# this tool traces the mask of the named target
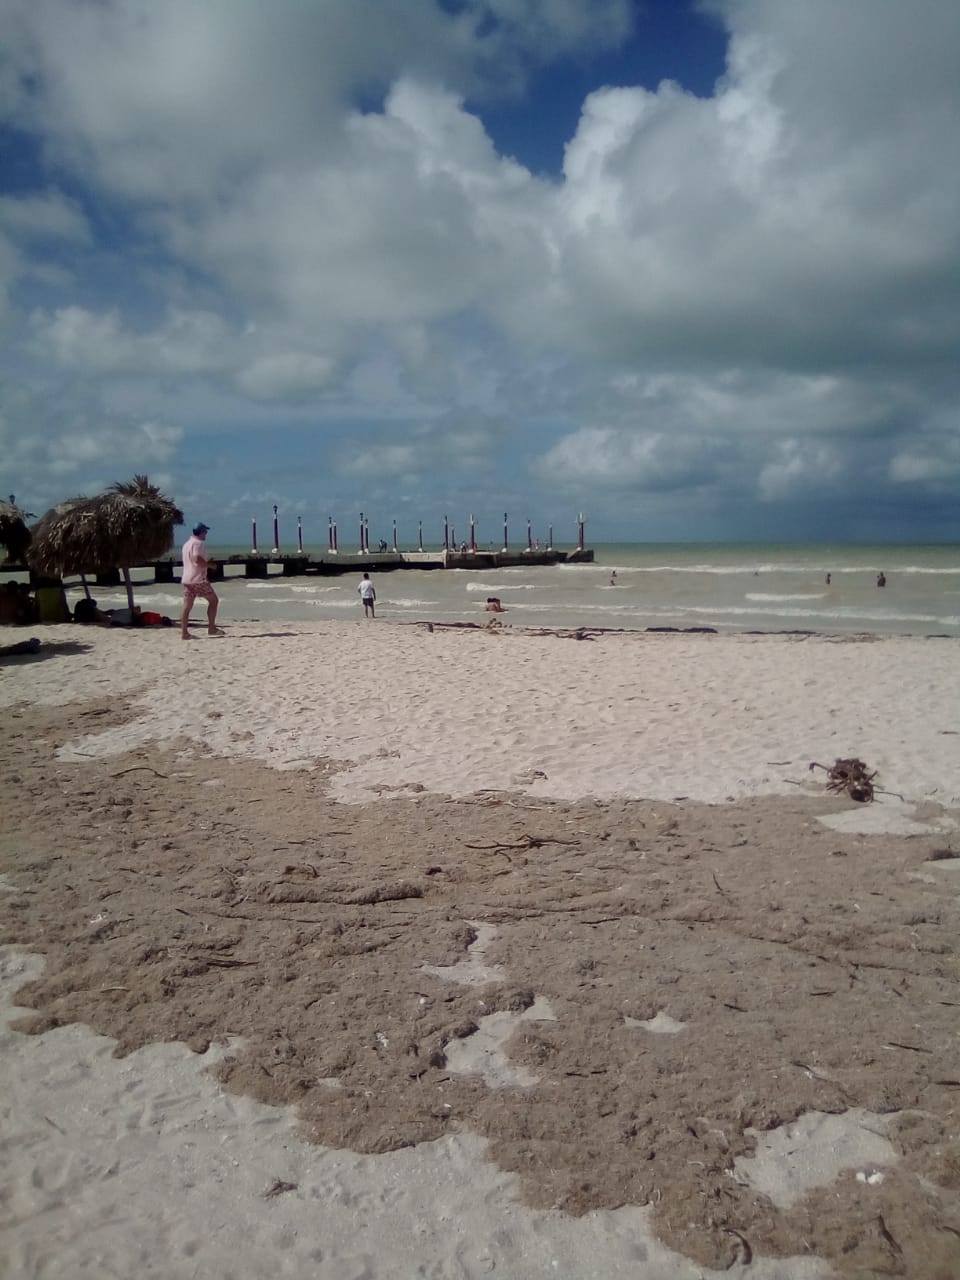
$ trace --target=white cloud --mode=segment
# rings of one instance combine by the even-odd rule
[[[30,318],[33,337],[40,350],[65,368],[83,372],[107,374],[130,373],[164,373],[201,374],[224,370],[228,362],[223,352],[230,336],[221,318],[215,314],[171,310],[163,325],[153,330],[138,332],[127,327],[116,308],[104,313],[95,313],[79,306],[67,306],[51,314],[38,309]]]
[[[537,464],[537,468],[546,480],[569,485],[571,481],[639,491],[653,491],[697,486],[710,477],[723,451],[716,441],[691,435],[639,434],[633,431],[588,426],[560,440]]]
[[[78,390],[76,397],[35,393],[22,386],[0,385],[0,449],[11,484],[37,514],[71,494],[100,492],[110,483],[128,478],[135,473],[149,472],[156,483],[156,471],[176,459],[183,437],[182,429],[171,424],[142,418],[120,418],[103,413],[99,404]],[[32,430],[23,431],[22,423],[29,422]]]
[[[334,368],[334,362],[326,356],[300,351],[291,351],[259,357],[239,373],[238,384],[242,390],[256,399],[273,399],[302,398],[321,391],[329,382]]]
[[[46,131],[62,160],[93,168],[104,183],[131,196],[166,202],[177,197],[208,202],[229,183],[266,164],[302,161],[324,149],[338,132],[342,113],[358,94],[376,97],[405,71],[478,95],[520,86],[527,66],[588,46],[614,46],[629,28],[632,8],[627,0],[469,0],[452,13],[434,0],[326,0],[320,5],[288,0],[238,6],[231,0],[164,0],[104,0],[97,4],[78,4],[71,0],[5,0],[1,7],[10,51],[3,82],[15,119]]]
[[[69,241],[86,244],[90,242],[91,234],[87,219],[75,202],[54,191],[40,195],[0,197],[0,226],[13,236],[24,240],[47,239]]]
[[[758,480],[759,495],[765,501],[772,502],[806,493],[820,493],[841,475],[842,463],[837,450],[828,444],[803,440],[787,439],[778,443],[775,448],[776,457],[760,469]]]
[[[13,376],[48,391],[49,407],[82,386],[89,415],[125,406],[117,421],[170,421],[188,449],[192,431],[260,426],[273,410],[300,424],[372,423],[370,439],[339,457],[346,477],[412,472],[428,431],[438,491],[483,468],[530,430],[523,466],[537,484],[683,493],[708,501],[815,501],[821,488],[941,490],[955,472],[956,347],[960,341],[960,130],[960,6],[934,0],[907,7],[896,0],[708,0],[730,32],[728,68],[713,97],[697,97],[677,85],[600,87],[587,98],[557,179],[546,180],[499,153],[478,112],[498,95],[519,91],[529,68],[622,35],[635,8],[625,0],[352,0],[236,6],[232,1],[0,0],[6,55],[0,59],[0,117],[42,140],[45,172],[71,180],[24,195],[0,199],[0,309]],[[85,425],[61,455],[74,476],[92,464]],[[52,410],[40,419],[58,445],[65,432]],[[369,442],[388,419],[394,432],[385,450]]]
[[[358,450],[340,458],[340,468],[345,474],[363,477],[370,475],[391,477],[403,472],[419,470],[420,460],[413,445],[393,445],[385,444],[371,448]]]
[[[911,434],[911,440],[898,450],[890,460],[888,472],[890,480],[899,485],[919,485],[935,492],[953,489],[960,478],[960,425],[953,414],[953,423],[933,423],[927,432]]]
[[[753,365],[767,360],[820,365],[863,343],[896,358],[905,319],[922,316],[932,262],[957,262],[956,208],[960,206],[957,131],[946,124],[960,109],[957,83],[942,72],[960,46],[960,8],[927,2],[922,17],[899,4],[798,5],[766,1],[716,6],[733,24],[728,74],[712,99],[696,99],[667,83],[654,93],[640,88],[602,89],[588,97],[576,136],[567,145],[559,227],[558,296],[566,301],[548,319],[548,333],[601,355],[604,351],[629,359],[682,359],[685,352]],[[917,85],[928,64],[935,66],[934,84]],[[860,92],[879,104],[875,115],[863,109]]]

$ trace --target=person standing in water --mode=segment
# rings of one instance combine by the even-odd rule
[[[375,608],[376,594],[374,586],[367,572],[364,572],[361,580],[358,586],[358,592],[360,596],[364,611],[364,616],[375,617]]]

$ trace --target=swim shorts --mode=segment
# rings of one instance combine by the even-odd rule
[[[217,602],[218,598],[211,585],[207,582],[200,583],[184,584],[185,603],[192,604],[197,597],[201,597],[211,603]]]

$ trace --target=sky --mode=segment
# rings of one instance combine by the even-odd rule
[[[582,512],[589,541],[960,541],[960,5],[951,0],[311,0],[0,0],[0,488],[39,515],[54,503],[145,472],[219,543],[244,543],[254,518],[267,530],[276,504],[287,540],[300,517],[306,543],[325,545],[331,516],[348,532],[365,512],[372,537],[440,540],[444,516],[459,530],[474,516],[480,543],[499,539],[505,511],[516,530],[572,542]]]

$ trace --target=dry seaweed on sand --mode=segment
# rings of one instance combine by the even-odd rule
[[[873,781],[878,771],[867,773],[867,766],[859,758],[837,758],[832,766],[826,766],[812,761],[808,767],[811,772],[817,768],[825,770],[828,774],[827,789],[836,792],[846,791],[852,799],[861,802],[871,802],[874,798],[874,790]]]

